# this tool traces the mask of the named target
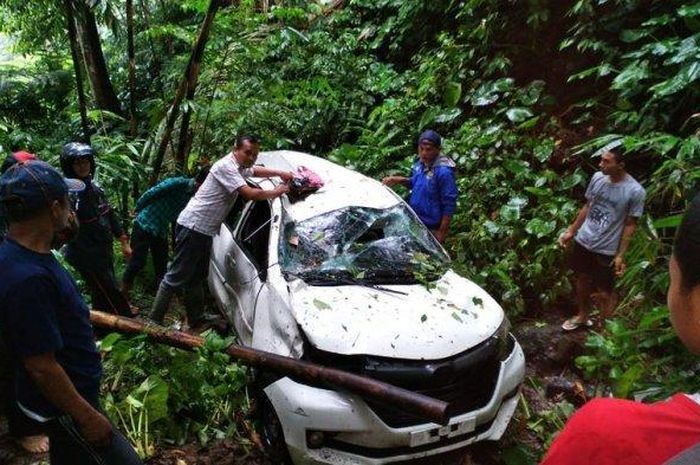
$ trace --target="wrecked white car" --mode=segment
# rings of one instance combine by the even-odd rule
[[[261,152],[258,163],[271,168],[295,171],[302,165],[319,174],[326,185],[306,199],[291,203],[287,197],[270,201],[245,202],[240,197],[214,240],[208,284],[220,308],[233,325],[242,345],[353,372],[449,402],[453,412],[448,426],[433,424],[387,405],[370,402],[351,394],[308,385],[287,377],[261,374],[263,438],[274,460],[305,464],[441,463],[471,442],[500,439],[515,410],[525,367],[523,352],[509,330],[509,323],[498,303],[477,285],[450,270],[447,254],[400,197],[374,180],[320,158],[292,151]],[[274,189],[274,180],[251,180],[262,189]]]

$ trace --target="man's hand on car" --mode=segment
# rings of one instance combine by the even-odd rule
[[[279,176],[285,183],[287,183],[293,180],[294,176],[294,173],[289,171],[285,172],[281,172]]]
[[[277,186],[274,190],[274,191],[277,195],[276,196],[278,197],[289,192],[290,188],[288,184],[284,183],[286,184],[281,184]]]

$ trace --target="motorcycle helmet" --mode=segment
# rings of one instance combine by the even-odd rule
[[[90,175],[94,177],[95,169],[95,151],[90,145],[78,142],[71,142],[64,145],[63,148],[60,159],[61,168],[65,176],[69,178],[77,178],[73,168],[73,164],[77,159],[87,158],[90,163]]]

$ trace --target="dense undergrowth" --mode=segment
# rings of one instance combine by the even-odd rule
[[[686,354],[670,329],[664,295],[668,281],[667,262],[677,217],[700,177],[699,103],[700,53],[700,2],[674,0],[654,2],[640,0],[504,1],[351,0],[346,2],[248,1],[220,10],[207,47],[195,99],[182,104],[192,112],[193,140],[185,168],[216,159],[228,150],[235,133],[252,132],[262,135],[265,148],[297,149],[321,155],[375,177],[407,171],[414,155],[414,138],[420,130],[433,126],[445,136],[444,151],[458,163],[460,195],[447,247],[457,269],[494,294],[514,321],[523,315],[534,317],[562,308],[561,314],[570,312],[570,287],[556,239],[582,205],[582,193],[597,161],[590,156],[611,141],[621,139],[631,155],[629,170],[647,188],[647,208],[627,258],[629,269],[618,285],[624,301],[604,330],[588,337],[587,352],[576,363],[593,381],[609,384],[617,396],[659,398],[678,390],[697,390],[696,362]],[[176,3],[145,1],[137,11],[137,135],[128,135],[126,117],[94,109],[88,112],[99,154],[99,176],[127,221],[133,193],[145,189],[159,128],[186,63],[207,1],[188,0]],[[54,161],[61,145],[81,132],[69,51],[62,23],[42,16],[59,9],[56,2],[43,0],[44,12],[11,0],[0,5],[0,28],[13,37],[16,51],[27,53],[29,58],[0,64],[0,144],[3,149],[26,148]],[[110,346],[108,387],[132,386],[113,396],[112,411],[126,427],[163,391],[159,380],[178,371],[189,359],[165,351],[144,354],[120,341]],[[127,97],[126,50],[122,0],[108,0],[95,7],[112,81],[125,106]],[[183,426],[165,422],[161,403],[146,422],[162,422],[158,434],[179,441]],[[182,410],[183,386],[169,389],[167,412]],[[224,373],[219,380],[226,385],[240,382],[241,372]],[[127,371],[123,369],[127,357],[146,357]],[[179,169],[170,157],[166,159],[167,172]],[[201,434],[212,422],[187,430]]]

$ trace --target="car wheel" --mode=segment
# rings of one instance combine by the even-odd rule
[[[258,416],[260,424],[260,436],[266,453],[272,462],[276,464],[292,465],[284,436],[283,428],[271,402],[263,392],[259,392],[256,400],[257,404]]]

